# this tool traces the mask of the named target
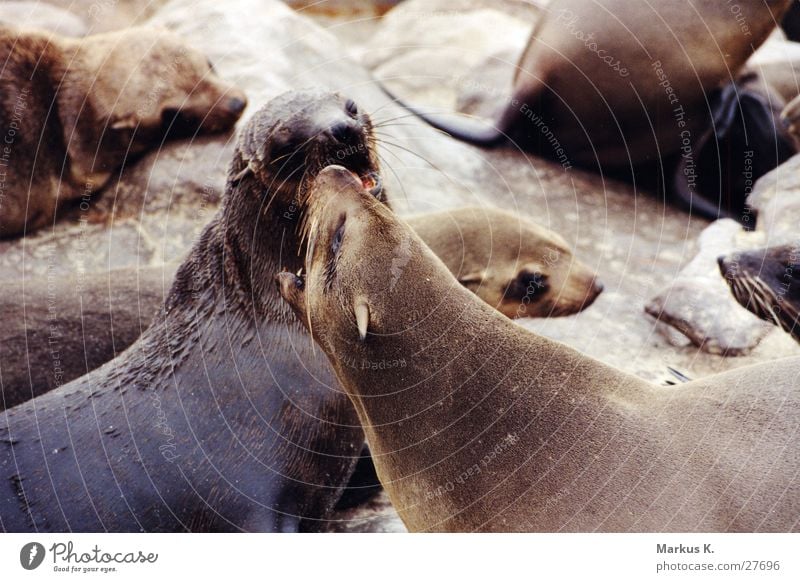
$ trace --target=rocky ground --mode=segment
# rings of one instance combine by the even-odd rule
[[[594,267],[607,289],[590,309],[578,315],[547,320],[523,320],[519,323],[653,381],[664,381],[671,365],[693,378],[773,358],[800,353],[800,347],[785,334],[773,329],[751,353],[734,358],[705,353],[679,334],[645,314],[644,305],[654,296],[670,287],[697,250],[696,241],[707,224],[665,205],[650,193],[521,153],[509,147],[486,152],[454,141],[430,129],[391,102],[374,82],[373,73],[409,101],[488,113],[508,86],[514,55],[520,53],[538,11],[523,1],[460,0],[456,2],[409,0],[387,16],[380,16],[395,2],[294,2],[297,13],[278,0],[160,0],[143,4],[121,0],[53,1],[93,31],[110,30],[138,22],[170,26],[207,52],[220,74],[240,84],[249,94],[248,116],[271,97],[291,88],[321,85],[350,94],[381,123],[382,155],[393,200],[399,212],[413,212],[466,205],[492,205],[515,210],[564,235],[584,262]],[[180,258],[218,205],[234,135],[185,143],[170,143],[126,168],[88,209],[73,208],[51,227],[20,240],[0,242],[0,277],[8,279],[134,265],[158,265]],[[365,506],[337,515],[330,531],[403,531],[402,525],[382,495]],[[729,309],[743,309],[731,301]]]

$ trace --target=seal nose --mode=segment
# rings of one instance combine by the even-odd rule
[[[720,271],[724,278],[728,273],[728,265],[726,260],[726,256],[721,255],[717,257],[717,262]]]
[[[352,121],[342,120],[333,124],[330,128],[330,134],[337,142],[347,145],[353,145],[359,142],[358,140],[360,132],[359,128]]]
[[[226,109],[233,114],[241,114],[245,108],[247,104],[246,98],[232,97],[227,100]]]

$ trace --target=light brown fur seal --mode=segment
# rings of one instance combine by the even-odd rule
[[[309,243],[304,278],[286,271],[276,276],[280,292],[328,356],[341,383],[352,400],[366,432],[380,479],[410,531],[788,531],[800,530],[800,358],[775,361],[669,387],[654,385],[517,326],[465,290],[408,226],[370,198],[350,172],[334,166],[320,172],[306,215]],[[389,280],[392,253],[401,243],[410,246],[411,258],[392,289]]]
[[[573,314],[591,305],[604,288],[591,270],[574,256],[566,242],[556,233],[520,216],[498,209],[468,207],[407,217],[406,221],[463,285],[493,307],[508,317],[549,317]],[[395,267],[401,268],[402,259],[398,258]]]
[[[160,308],[177,265],[139,269],[120,269],[107,273],[68,278],[43,277],[25,281],[0,284],[0,320],[7,322],[0,329],[0,410],[14,406],[88,373],[118,355],[136,340]],[[412,216],[406,220],[465,286],[508,317],[545,317],[571,314],[590,306],[602,288],[590,270],[576,258],[559,235],[528,220],[495,208],[464,208]],[[398,252],[395,268],[402,268],[403,254]]]
[[[158,147],[166,136],[184,136],[230,130],[246,106],[244,92],[217,76],[205,55],[187,46],[178,36],[161,29],[138,27],[76,40],[41,31],[19,29],[0,24],[0,59],[4,63],[0,76],[0,237],[10,237],[51,224],[60,205],[98,191],[121,166],[152,148]]]

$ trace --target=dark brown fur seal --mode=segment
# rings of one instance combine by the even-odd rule
[[[140,269],[120,269],[111,273],[61,279],[46,277],[0,285],[0,320],[7,322],[0,329],[0,410],[14,406],[81,376],[109,361],[132,344],[147,327],[160,307],[171,284],[175,266]],[[464,208],[411,216],[407,220],[417,233],[444,262],[462,284],[509,317],[546,317],[572,314],[588,307],[602,290],[593,273],[575,257],[559,235],[530,221],[501,210],[490,208]],[[403,255],[400,248],[395,268],[402,269]]]
[[[718,258],[721,273],[730,287],[733,295],[740,304],[760,318],[781,328],[792,336],[796,341],[800,342],[800,244],[786,245],[736,253]]]
[[[282,94],[256,113],[243,130],[230,169],[223,206],[203,232],[178,271],[165,304],[146,332],[124,353],[95,372],[0,414],[0,529],[7,531],[293,531],[312,528],[334,507],[362,449],[364,438],[351,404],[337,386],[325,359],[280,297],[271,279],[279,265],[300,269],[304,247],[296,227],[305,210],[307,182],[331,158],[347,165],[382,198],[375,154],[371,147],[371,121],[353,102],[336,94],[310,91]]]
[[[31,231],[52,222],[59,205],[99,190],[126,161],[160,145],[165,137],[230,130],[247,105],[243,92],[215,75],[206,57],[166,30],[138,27],[76,40],[40,31],[16,29],[0,24],[0,59],[4,63],[0,76],[0,237],[8,237]]]
[[[573,314],[591,305],[603,289],[593,272],[573,255],[567,244],[559,235],[524,218],[499,209],[470,207],[407,217],[406,221],[463,285],[500,312],[511,318],[520,317],[549,317]],[[398,257],[395,267],[401,269],[402,257]]]
[[[800,358],[779,360],[673,386],[658,386],[620,371],[514,324],[463,288],[409,227],[371,199],[349,171],[335,167],[321,171],[306,214],[309,240],[305,277],[286,272],[276,275],[281,292],[327,354],[366,431],[381,482],[410,531],[791,531],[800,529],[800,394],[797,389]],[[407,240],[412,256],[393,288],[386,276],[395,247]]]
[[[697,183],[704,176],[697,167],[699,156],[728,156],[723,144],[714,143],[734,131],[762,134],[761,140],[774,143],[782,138],[759,99],[739,99],[740,85],[730,85],[751,54],[765,40],[789,5],[789,0],[743,0],[736,3],[734,12],[729,4],[697,0],[634,4],[627,0],[554,0],[536,25],[517,66],[511,98],[492,125],[412,109],[437,128],[474,144],[492,146],[510,141],[522,148],[552,158],[568,168],[575,164],[669,191],[690,210],[712,218],[730,214],[719,200],[719,181],[730,177],[722,174],[713,185]],[[770,151],[755,151],[755,157],[765,156],[764,165],[781,163]],[[736,191],[735,215],[744,207],[745,192]],[[760,144],[755,140],[747,146],[753,151]]]
[[[12,281],[0,284],[0,370],[0,410],[10,408],[56,388],[86,374],[120,354],[132,344],[150,324],[154,316],[164,303],[177,265],[139,269],[117,269],[107,273],[68,277],[47,276],[23,282]]]

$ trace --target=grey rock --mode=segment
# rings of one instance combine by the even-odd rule
[[[769,326],[739,305],[732,296],[718,269],[716,258],[732,251],[753,248],[755,238],[747,237],[739,224],[729,218],[713,222],[700,236],[698,253],[675,279],[644,308],[648,314],[678,330],[704,351],[712,354],[734,356],[748,354],[770,330]]]
[[[9,1],[3,3],[0,12],[0,21],[12,25],[25,28],[40,28],[63,36],[74,37],[82,37],[88,32],[88,28],[84,20],[70,11],[45,3],[37,1]]]

